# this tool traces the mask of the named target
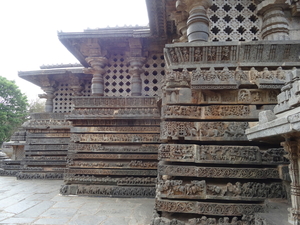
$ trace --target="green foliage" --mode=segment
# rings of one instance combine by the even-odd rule
[[[28,104],[27,101],[27,97],[23,94],[21,92],[17,86],[14,81],[10,81],[5,78],[0,76],[0,146],[4,141],[8,141],[13,132],[25,121],[28,114],[27,109]]]
[[[45,112],[45,100],[37,99],[32,99],[29,104],[28,111],[29,114],[34,113],[41,113]]]

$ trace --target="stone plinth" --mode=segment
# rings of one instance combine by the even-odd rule
[[[132,97],[78,97],[74,99],[75,107],[72,113],[67,116],[68,120],[73,122],[68,150],[67,169],[65,175],[65,184],[61,190],[61,194],[93,195],[95,196],[118,197],[155,197],[155,181],[157,174],[157,155],[158,145],[160,142],[159,130],[160,115],[155,97]]]

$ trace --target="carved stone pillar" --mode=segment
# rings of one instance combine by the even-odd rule
[[[293,220],[293,224],[296,225],[300,225],[300,181],[299,172],[300,164],[299,143],[300,139],[298,137],[297,141],[291,141],[290,138],[286,137],[286,141],[281,144],[288,153],[288,157],[290,161],[289,167],[289,171],[291,179],[291,196],[292,206],[291,213],[290,211]]]
[[[91,66],[91,68],[87,68],[89,69],[84,72],[88,73],[92,73],[93,75],[91,89],[93,97],[94,96],[103,96],[104,94],[104,84],[103,75],[105,74],[106,70],[104,69],[107,63],[107,58],[105,57],[87,57],[86,60]]]
[[[285,2],[285,0],[266,0],[257,5],[257,10],[258,14],[261,14],[263,18],[262,28],[261,29],[261,33],[262,39],[267,40],[289,40],[289,24],[286,18],[283,10],[289,6]]]
[[[42,87],[42,88],[45,93],[46,94],[41,94],[37,95],[41,98],[45,98],[46,99],[45,108],[45,112],[47,112],[52,113],[53,111],[53,98],[55,97],[54,92],[57,90],[54,87],[50,86],[48,87]]]
[[[207,41],[209,36],[209,20],[207,16],[207,9],[212,5],[212,1],[210,0],[186,0],[185,2],[189,16],[187,22],[187,32],[188,42]]]
[[[129,71],[132,76],[131,83],[131,96],[141,96],[142,94],[142,81],[140,76],[143,71],[142,67],[145,61],[145,58],[143,57],[131,57],[130,56],[129,61],[131,67],[130,71]]]

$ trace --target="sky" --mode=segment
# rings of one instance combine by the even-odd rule
[[[57,35],[57,31],[70,32],[82,32],[86,29],[121,26],[128,25],[148,25],[148,18],[145,0],[0,0],[0,39],[1,43],[0,58],[0,63],[1,67],[0,74],[10,80],[14,80],[24,94],[28,95],[28,100],[37,99],[38,94],[44,93],[41,89],[35,85],[18,77],[18,71],[38,70],[41,65],[68,63],[78,63],[76,59],[59,41]]]

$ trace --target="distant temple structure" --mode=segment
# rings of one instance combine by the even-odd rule
[[[44,93],[38,96],[46,99],[45,113],[32,114],[30,120],[23,124],[22,129],[16,132],[8,144],[14,147],[15,159],[2,161],[2,175],[15,175],[19,179],[64,179],[60,194],[117,197],[155,197],[155,211],[152,225],[204,225],[208,224],[223,225],[239,225],[272,224],[260,216],[267,212],[265,201],[269,199],[292,199],[292,209],[290,213],[290,223],[300,225],[300,208],[295,208],[294,197],[300,194],[300,183],[290,186],[291,179],[300,179],[293,169],[288,170],[289,160],[285,157],[286,153],[280,144],[281,138],[276,138],[269,142],[261,142],[257,136],[253,142],[248,140],[244,131],[254,124],[266,110],[273,110],[280,92],[292,88],[295,95],[299,95],[299,85],[290,86],[287,79],[300,74],[300,1],[291,0],[146,0],[150,26],[113,28],[89,29],[82,32],[58,32],[59,41],[79,60],[80,64],[43,66],[37,71],[18,72],[20,77],[41,87]],[[283,104],[292,97],[288,95],[280,98]]]

